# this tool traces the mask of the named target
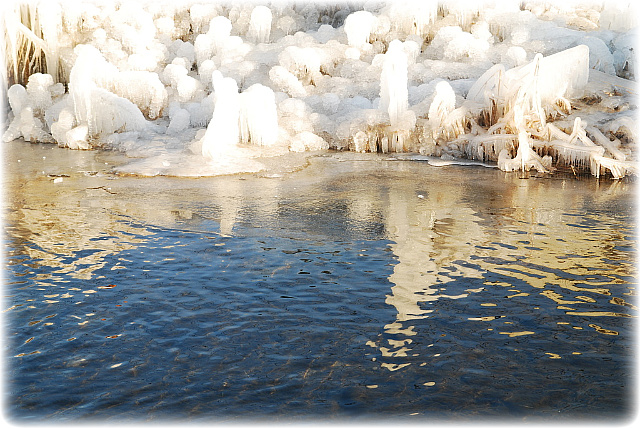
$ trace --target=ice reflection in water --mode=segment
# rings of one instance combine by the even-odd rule
[[[12,409],[26,415],[33,406],[48,416],[168,414],[178,408],[181,415],[245,414],[247,407],[257,415],[434,414],[489,415],[555,412],[560,408],[621,412],[631,334],[630,317],[636,317],[632,183],[520,178],[497,171],[458,167],[438,169],[419,163],[392,161],[372,155],[342,154],[313,159],[309,167],[293,174],[266,174],[200,179],[113,177],[106,172],[115,155],[48,150],[41,162],[43,146],[24,145],[7,156],[7,225],[9,276],[5,311],[9,321]],[[66,174],[62,183],[54,183],[51,174]],[[74,386],[61,392],[55,382]]]
[[[518,314],[511,311],[512,304],[484,303],[466,319],[491,324],[486,330],[510,337],[549,333],[548,328],[553,324],[579,330],[590,328],[601,334],[618,335],[618,331],[600,326],[609,323],[608,317],[635,317],[636,307],[627,301],[635,292],[631,249],[633,245],[628,217],[623,213],[616,213],[619,195],[626,190],[620,182],[596,184],[595,194],[564,192],[565,184],[574,188],[585,183],[563,182],[561,187],[533,180],[516,180],[512,187],[498,188],[492,195],[490,184],[474,183],[475,188],[460,186],[435,187],[417,194],[417,198],[407,198],[406,193],[390,191],[392,195],[386,215],[388,235],[396,243],[391,245],[398,262],[389,280],[394,284],[386,301],[398,310],[396,321],[385,326],[385,333],[377,342],[369,341],[370,346],[379,348],[383,361],[381,365],[391,371],[405,368],[414,362],[424,366],[425,356],[413,352],[411,345],[415,339],[417,326],[425,324],[411,321],[433,316],[438,299],[462,299],[476,292],[480,298],[488,289],[501,287],[500,297],[520,302],[530,301],[532,311],[540,311],[539,295],[553,301],[556,310],[546,314],[548,324],[532,330],[530,325],[518,321]],[[479,199],[470,193],[477,191],[486,205],[477,205]],[[457,282],[456,291],[447,289],[450,282]],[[557,353],[547,352],[549,358],[562,358]],[[629,247],[616,250],[626,240]],[[602,217],[603,211],[614,218]],[[434,356],[446,358],[446,353]]]

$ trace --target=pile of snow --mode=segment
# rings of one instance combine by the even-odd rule
[[[541,2],[465,2],[425,0],[353,3],[274,2],[257,5],[250,2],[209,3],[193,0],[173,2],[87,2],[63,0],[16,6],[4,15],[7,38],[8,80],[13,83],[6,91],[11,110],[3,141],[21,138],[35,142],[49,142],[73,149],[120,149],[132,157],[145,157],[135,164],[182,175],[190,162],[210,165],[206,175],[259,169],[255,157],[331,149],[379,152],[415,152],[447,159],[462,157],[495,162],[504,170],[550,171],[560,166],[583,168],[598,176],[607,170],[615,179],[634,171],[636,121],[631,113],[634,107],[636,59],[634,46],[638,23],[633,2],[573,2],[557,5]],[[180,164],[179,173],[168,165]]]

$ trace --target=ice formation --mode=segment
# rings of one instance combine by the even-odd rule
[[[237,83],[233,78],[227,77],[218,74],[214,80],[214,89],[216,96],[216,103],[212,118],[208,125],[202,141],[202,154],[207,158],[214,159],[221,154],[226,154],[235,146],[239,143],[240,137],[239,123],[240,117],[240,100]]]
[[[239,114],[240,132],[241,141],[246,144],[254,144],[260,146],[273,146],[278,138],[278,125],[277,110],[275,102],[275,96],[273,90],[260,84],[254,84],[240,95],[240,110]]]
[[[251,17],[249,25],[249,31],[247,35],[250,40],[257,43],[267,43],[269,40],[272,22],[272,14],[270,9],[265,6],[257,6],[251,13]]]
[[[35,142],[49,142],[73,149],[118,149],[136,157],[148,155],[147,163],[174,164],[210,165],[204,174],[235,171],[228,163],[246,157],[332,149],[368,152],[413,152],[449,160],[463,158],[495,163],[505,171],[536,169],[540,174],[562,169],[620,178],[636,171],[634,143],[636,139],[635,94],[637,16],[633,2],[585,2],[559,5],[537,2],[467,2],[426,0],[350,3],[223,2],[211,3],[194,0],[132,2],[60,0],[18,4],[4,13],[8,112],[3,141],[19,138]],[[249,170],[260,169],[254,162]]]
[[[374,15],[367,11],[356,11],[348,16],[345,21],[344,30],[347,36],[348,45],[358,48],[360,48],[369,42],[370,35],[373,30],[376,23],[376,19]]]

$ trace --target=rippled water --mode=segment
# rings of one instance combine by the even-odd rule
[[[312,158],[306,169],[286,174],[256,174],[200,179],[115,177],[107,172],[119,159],[116,153],[70,152],[48,146],[13,143],[5,147],[5,281],[4,293],[6,413],[14,420],[244,420],[248,418],[275,420],[400,417],[412,420],[499,418],[628,418],[633,404],[633,331],[636,313],[634,183],[564,177],[522,179],[490,168],[461,166],[436,167],[374,155],[334,154]]]

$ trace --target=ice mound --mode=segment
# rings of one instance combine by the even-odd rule
[[[262,170],[260,158],[330,149],[366,152],[410,152],[454,162],[462,158],[495,163],[504,171],[568,169],[619,178],[635,171],[637,122],[634,118],[637,20],[633,2],[579,2],[558,6],[537,2],[469,2],[424,0],[350,3],[225,2],[215,3],[181,0],[171,4],[152,2],[76,2],[61,0],[16,6],[5,13],[8,112],[3,141],[21,138],[35,142],[50,142],[72,149],[121,150],[134,160],[122,173],[201,175]]]

